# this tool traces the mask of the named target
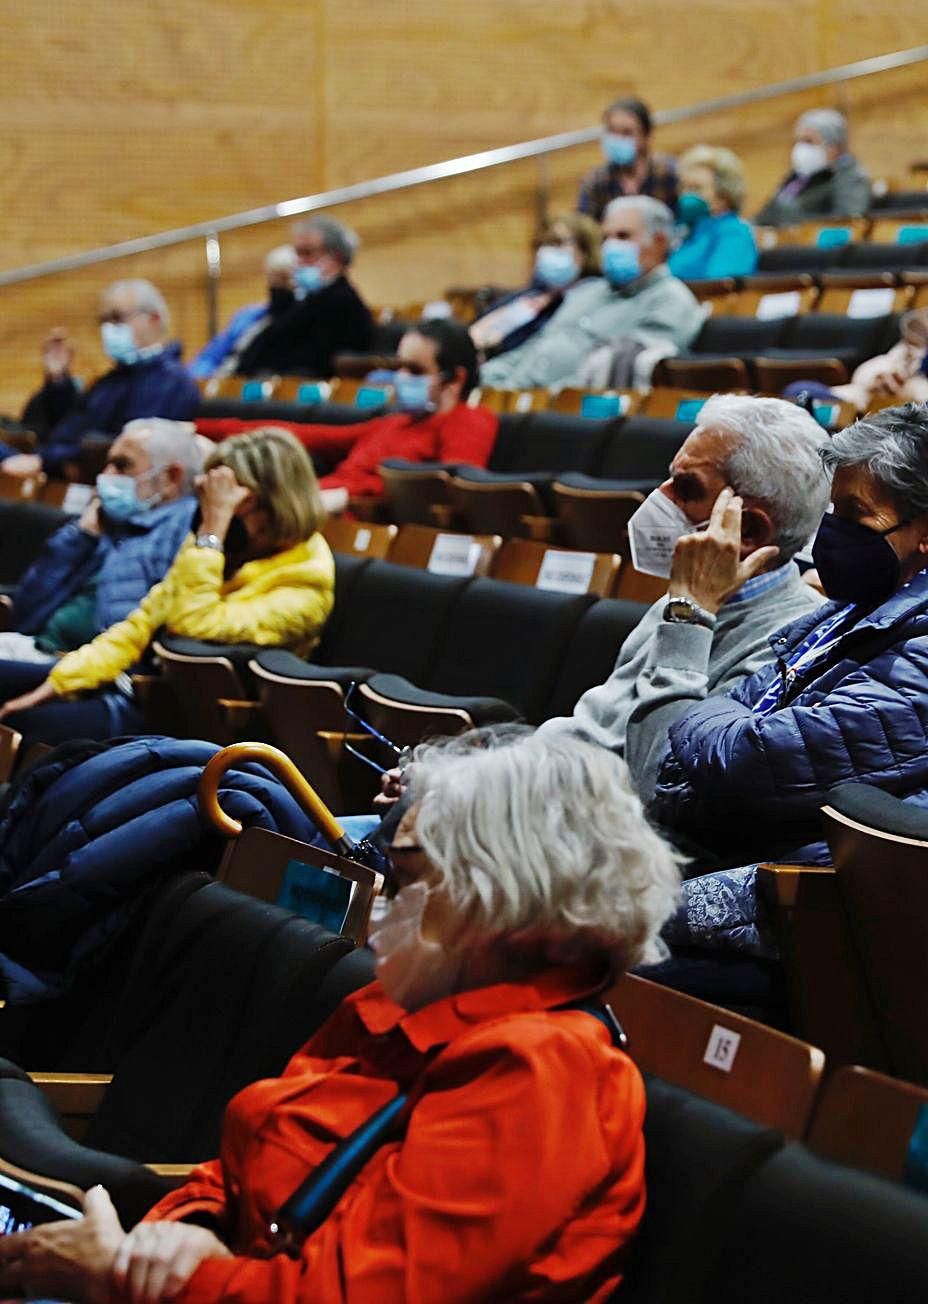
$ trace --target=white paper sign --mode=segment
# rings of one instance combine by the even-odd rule
[[[353,550],[360,552],[365,551],[370,544],[371,536],[371,531],[366,528],[359,528],[356,532],[353,542]]]
[[[480,556],[481,548],[471,535],[443,534],[437,536],[430,554],[427,568],[431,573],[456,576],[469,576],[473,574]]]
[[[580,594],[588,592],[596,560],[596,553],[572,552],[549,549],[545,554],[534,586],[541,589]]]
[[[62,504],[62,510],[73,515],[81,515],[91,500],[94,492],[94,485],[72,484],[67,489]]]
[[[852,291],[847,310],[847,316],[854,318],[869,318],[887,315],[892,312],[895,298],[895,291],[893,287],[887,287],[863,288]]]
[[[797,315],[800,311],[801,299],[801,291],[790,291],[763,295],[758,302],[755,315],[758,320],[770,320]]]
[[[715,1068],[727,1073],[731,1071],[740,1045],[741,1035],[729,1030],[720,1025],[714,1025],[710,1034],[703,1057],[703,1062]]]
[[[516,397],[514,407],[514,411],[518,413],[524,413],[532,410],[534,399],[534,394],[530,391],[521,391]]]

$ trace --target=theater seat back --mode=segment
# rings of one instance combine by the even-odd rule
[[[113,1025],[111,1043],[114,1077],[88,1133],[87,1144],[141,1161],[184,1162],[201,1160],[217,1154],[222,1116],[229,1099],[244,1086],[259,1079],[279,1075],[295,1051],[314,1033],[345,995],[373,978],[373,958],[368,951],[354,949],[350,941],[275,907],[212,882],[179,900],[184,880],[163,892],[149,915]]]
[[[595,603],[581,617],[568,648],[551,697],[546,708],[546,716],[565,716],[570,714],[580,697],[590,688],[605,683],[613,671],[617,657],[626,639],[649,609],[646,603],[607,599]]]
[[[593,420],[570,415],[551,413],[531,413],[520,416],[505,415],[500,418],[500,426],[489,462],[489,469],[495,472],[510,473],[577,471],[583,473],[594,473],[606,442],[621,424],[621,420]]]
[[[529,723],[540,723],[579,618],[595,600],[589,594],[573,595],[480,578],[473,580],[454,607],[438,655],[423,686],[445,694],[495,697],[512,704]]]

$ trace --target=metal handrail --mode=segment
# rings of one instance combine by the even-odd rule
[[[11,285],[204,238],[207,243],[207,266],[211,282],[220,276],[219,235],[281,218],[290,217],[526,159],[535,158],[597,140],[599,128],[584,128],[466,155],[310,195],[30,265],[0,273],[0,287]],[[870,58],[680,108],[657,111],[653,116],[655,125],[670,125],[808,90],[838,84],[928,61],[928,44]]]

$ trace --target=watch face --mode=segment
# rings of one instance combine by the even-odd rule
[[[669,599],[667,606],[668,612],[677,620],[692,622],[695,618],[695,613],[691,604],[682,599]]]

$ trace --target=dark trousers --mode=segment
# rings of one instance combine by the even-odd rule
[[[24,748],[39,742],[53,745],[79,738],[102,740],[143,731],[142,715],[128,697],[108,688],[73,701],[53,700],[25,711],[16,711],[2,721],[22,734]],[[22,662],[0,661],[0,701],[5,702],[37,688],[47,677],[50,666]]]

